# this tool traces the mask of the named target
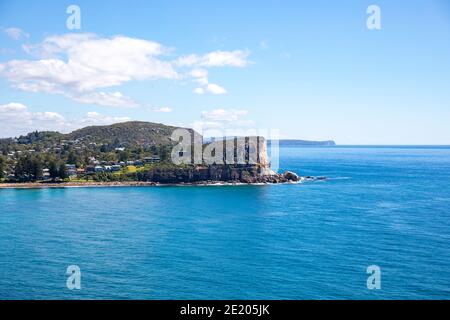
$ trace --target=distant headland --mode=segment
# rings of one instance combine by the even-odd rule
[[[276,142],[281,146],[293,146],[291,147],[298,146],[336,146],[336,142],[332,140],[320,141],[300,140],[296,139],[281,139]],[[269,145],[273,142],[270,140],[267,141]]]

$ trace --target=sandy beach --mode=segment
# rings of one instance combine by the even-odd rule
[[[155,186],[160,184],[153,182],[125,181],[123,182],[72,182],[50,183],[31,182],[29,183],[0,183],[0,189],[26,189],[49,188],[56,188],[79,187],[115,187],[134,186],[132,187],[141,186]]]

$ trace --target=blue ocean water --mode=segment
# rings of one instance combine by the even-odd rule
[[[330,180],[297,184],[250,186],[76,188],[31,190],[0,190],[0,299],[319,299],[450,299],[450,149],[443,147],[354,147],[300,148],[281,149],[281,170],[292,170],[302,175],[327,176]],[[66,267],[77,264],[81,270],[81,290],[67,290],[66,285]],[[368,290],[366,267],[377,264],[381,269],[381,290]]]

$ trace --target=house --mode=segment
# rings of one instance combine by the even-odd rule
[[[120,165],[114,165],[111,167],[111,171],[116,172],[121,170],[122,166]]]
[[[136,160],[135,162],[134,160],[134,165],[137,166],[142,166],[143,164],[144,163],[140,160]]]
[[[153,163],[158,162],[160,161],[160,157],[158,156],[152,156],[150,157],[145,157],[144,160],[145,163]]]
[[[43,180],[45,181],[50,179],[50,176],[49,169],[45,168],[43,170]]]
[[[125,163],[129,166],[131,166],[135,164],[135,162],[133,161],[128,161]]]
[[[86,174],[90,174],[95,173],[95,166],[87,166],[86,169]]]
[[[87,172],[86,171],[84,168],[80,168],[75,171],[77,171],[77,175],[83,175]]]
[[[125,150],[125,148],[123,147],[122,147],[115,148],[115,151],[120,151],[121,152]]]
[[[66,165],[67,172],[70,177],[78,175],[77,174],[77,172],[76,165],[72,164],[66,164],[65,167]]]
[[[99,172],[104,172],[105,170],[103,166],[100,166],[98,165],[94,167],[94,172],[98,173]]]
[[[77,171],[75,170],[68,170],[68,172],[67,172],[69,177],[76,177],[77,175]]]

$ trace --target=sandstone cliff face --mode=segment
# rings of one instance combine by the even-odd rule
[[[203,151],[203,159],[205,164],[222,164],[257,165],[265,167],[269,167],[269,162],[267,152],[267,144],[264,137],[254,136],[249,137],[238,137],[231,139],[215,141],[204,146]]]
[[[280,183],[301,180],[295,173],[277,174],[270,169],[270,163],[268,159],[266,141],[263,137],[240,137],[232,139],[217,141],[211,143],[207,145],[203,146],[203,164],[187,164],[165,168],[156,168],[140,173],[137,177],[138,180],[167,184],[188,183],[224,182],[231,183]]]
[[[185,165],[181,167],[169,168],[156,168],[145,173],[140,179],[144,181],[150,181],[162,183],[193,183],[216,182],[243,183],[279,183],[293,181],[299,181],[300,179],[295,173],[277,174],[271,170],[267,152],[266,140],[262,137],[242,137],[221,141],[216,141],[204,146],[203,164],[199,165]]]
[[[265,167],[269,167],[270,166],[270,162],[268,158],[267,149],[267,144],[266,140],[262,137],[259,137],[258,148],[258,152],[259,164]]]
[[[162,169],[160,168],[151,170],[144,173],[139,177],[139,180],[144,181],[149,181],[161,183],[191,183],[214,182],[247,183],[278,183],[292,181],[298,181],[289,179],[283,175],[277,174],[266,174],[266,168],[256,165],[217,165],[199,166],[189,166],[181,168],[171,169]]]

